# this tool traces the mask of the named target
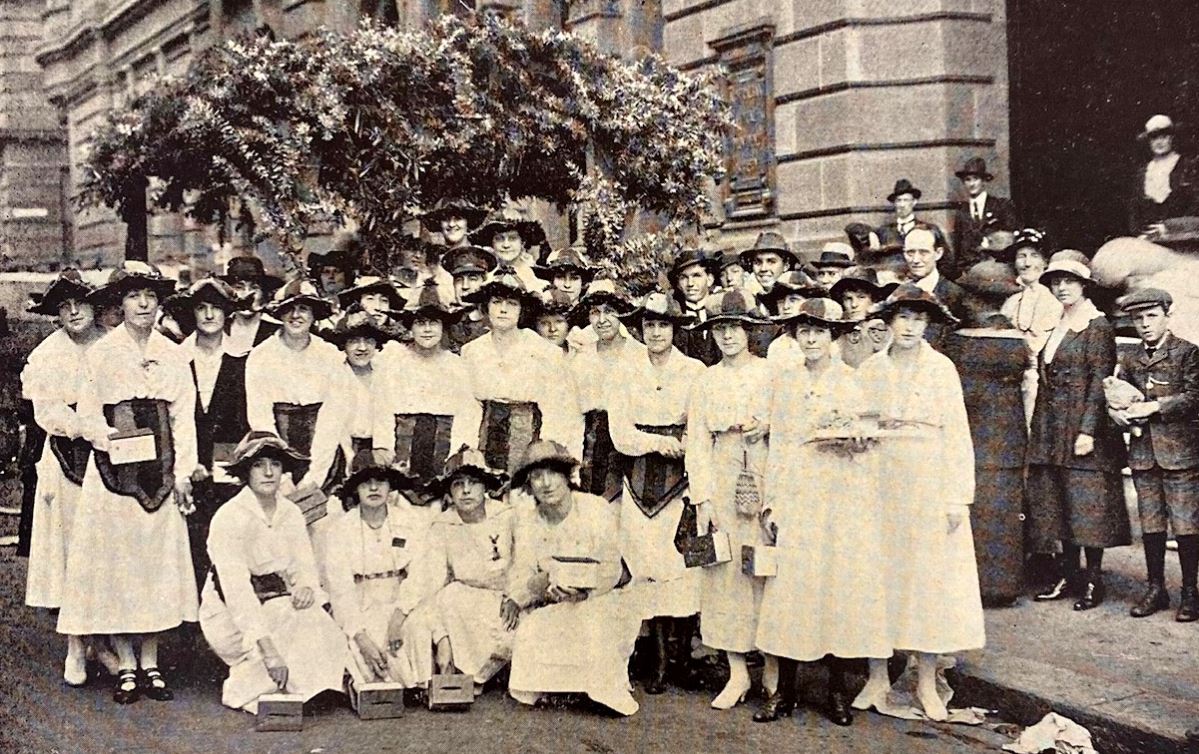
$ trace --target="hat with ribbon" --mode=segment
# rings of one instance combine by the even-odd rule
[[[356,304],[349,307],[331,330],[326,330],[321,333],[324,338],[338,347],[343,349],[350,340],[356,338],[368,338],[374,340],[377,348],[382,349],[387,342],[393,339],[393,334],[382,328],[370,314]]]
[[[490,300],[498,297],[518,300],[522,305],[522,309],[526,308],[531,312],[538,302],[538,296],[529,290],[514,268],[505,265],[497,269],[491,279],[478,289],[465,297],[465,301],[483,306]]]
[[[822,296],[807,299],[801,303],[796,314],[788,316],[773,317],[774,321],[778,323],[797,327],[804,326],[813,326],[830,330],[834,338],[845,332],[851,331],[857,326],[856,322],[844,320],[844,311],[841,305],[832,299]]]
[[[852,267],[855,263],[853,257],[854,251],[852,246],[846,242],[825,242],[819,257],[810,263],[815,268],[827,267],[846,268]]]
[[[166,300],[163,305],[164,311],[187,330],[194,329],[194,309],[202,303],[214,304],[228,314],[234,311],[248,309],[252,304],[251,297],[239,298],[231,285],[219,277],[212,275],[199,279],[184,291],[177,293]]]
[[[88,297],[89,302],[105,305],[119,304],[124,296],[129,292],[146,289],[151,290],[162,301],[175,292],[177,284],[175,280],[163,276],[158,266],[135,260],[126,260],[118,267],[112,271],[106,284],[92,291]]]
[[[694,330],[703,330],[722,323],[738,324],[746,327],[771,324],[770,320],[758,310],[754,298],[747,292],[740,290],[730,290],[723,293],[711,295],[705,302],[706,321],[690,326]]]
[[[268,295],[282,285],[284,281],[280,278],[266,273],[264,264],[259,257],[251,255],[242,255],[231,258],[227,263],[225,274],[220,276],[221,280],[231,285],[243,281],[253,282],[260,286]]]
[[[877,271],[871,268],[859,267],[849,268],[845,273],[829,290],[829,294],[835,301],[840,301],[846,292],[852,290],[860,291],[870,295],[874,302],[880,302],[886,298],[898,287],[898,283],[880,284]]]
[[[467,245],[449,249],[441,256],[441,266],[455,277],[462,275],[475,273],[487,275],[497,267],[497,259],[490,249],[481,246]]]
[[[892,191],[887,197],[887,202],[894,203],[897,197],[904,194],[909,194],[915,199],[921,198],[922,194],[919,188],[913,185],[909,179],[905,178],[897,180]]]
[[[1010,263],[1014,262],[1016,254],[1021,249],[1031,248],[1037,251],[1042,257],[1046,257],[1044,242],[1044,232],[1034,228],[1025,228],[1017,230],[1011,234],[1009,243],[1002,249],[991,248],[991,244],[988,241],[987,253],[997,260],[1003,262]]]
[[[761,292],[756,294],[756,300],[768,308],[773,310],[778,302],[790,295],[796,294],[807,298],[828,296],[828,290],[816,283],[808,274],[800,270],[792,270],[784,273],[777,278],[770,291]]]
[[[425,487],[425,492],[435,498],[448,494],[452,483],[455,479],[465,477],[474,479],[482,483],[487,490],[494,494],[500,490],[508,478],[507,473],[488,467],[484,454],[480,450],[464,445],[446,460],[442,474],[429,481]]]
[[[575,272],[586,282],[590,281],[594,275],[594,268],[586,261],[585,247],[579,243],[573,246],[551,252],[544,265],[534,265],[532,269],[538,278],[549,281],[567,271]]]
[[[676,298],[662,291],[655,291],[648,294],[639,306],[627,313],[620,315],[621,320],[629,327],[640,328],[646,320],[658,320],[668,322],[677,327],[689,324],[694,321],[694,315],[684,310]]]
[[[932,318],[947,324],[957,324],[958,320],[950,311],[934,294],[930,293],[911,283],[900,284],[882,303],[871,308],[871,316],[884,319],[888,319],[900,310],[905,309],[927,312]]]
[[[404,305],[404,299],[391,281],[376,270],[367,268],[356,280],[354,285],[341,291],[337,295],[338,301],[343,308],[360,301],[361,296],[369,294],[383,294],[386,298],[390,309],[401,309]]]
[[[700,248],[684,248],[677,255],[666,272],[667,280],[673,288],[677,286],[678,277],[684,269],[694,266],[698,266],[706,272],[713,275],[719,272],[719,261],[718,256]]]
[[[487,215],[487,211],[471,203],[455,199],[442,199],[436,203],[433,209],[421,215],[420,221],[429,232],[441,233],[441,221],[450,217],[459,217],[465,219],[468,229],[477,228]]]
[[[30,313],[51,316],[57,316],[61,305],[67,301],[73,299],[84,303],[95,289],[84,282],[78,270],[74,269],[65,269],[52,281],[44,292],[31,294],[30,301],[26,311]]]
[[[618,291],[615,281],[605,278],[595,280],[589,284],[577,304],[572,314],[572,319],[577,326],[585,326],[592,307],[606,305],[613,309],[617,315],[626,314],[634,308],[627,298]]]
[[[340,486],[339,493],[344,508],[348,510],[359,504],[357,489],[362,483],[373,480],[388,482],[392,491],[413,489],[416,484],[416,478],[393,467],[377,463],[370,453],[356,454],[352,462],[350,474]]]
[[[992,181],[994,177],[987,169],[986,163],[983,158],[975,156],[968,159],[960,170],[955,172],[955,176],[961,180],[971,176],[981,178],[984,182],[988,182]]]
[[[759,254],[770,252],[781,256],[789,269],[799,266],[800,262],[799,258],[791,249],[789,244],[781,234],[774,231],[767,231],[760,234],[751,248],[743,251],[739,255],[742,267],[748,270],[752,268],[753,258]]]
[[[1144,141],[1161,134],[1174,133],[1181,128],[1181,124],[1174,121],[1168,116],[1163,114],[1155,114],[1146,121],[1143,131],[1137,136],[1138,140]]]
[[[391,311],[392,316],[399,320],[404,326],[410,328],[417,319],[437,320],[447,324],[454,322],[466,311],[467,307],[460,307],[445,298],[441,288],[433,278],[428,278],[420,288],[408,289],[408,297],[405,306],[398,311]]]
[[[275,433],[267,431],[250,431],[240,441],[233,452],[232,459],[226,467],[226,471],[231,475],[247,481],[250,469],[257,460],[264,457],[272,458],[282,463],[284,473],[295,473],[309,461],[309,457],[293,449]]]
[[[546,242],[546,234],[540,222],[528,218],[526,214],[518,210],[510,208],[506,208],[489,214],[482,226],[470,234],[471,241],[479,245],[490,246],[496,234],[508,231],[518,232],[526,250],[538,246]]]
[[[304,278],[298,278],[287,283],[278,290],[271,302],[265,309],[266,313],[276,318],[280,318],[295,305],[306,305],[311,308],[315,321],[326,319],[333,313],[333,305],[321,296],[316,286],[311,280]]]
[[[1065,277],[1077,280],[1087,287],[1094,284],[1088,258],[1080,251],[1069,249],[1063,249],[1053,254],[1045,270],[1039,277],[1040,284],[1048,286],[1055,278]]]
[[[549,440],[538,440],[529,445],[520,464],[512,475],[512,487],[516,488],[525,487],[532,471],[542,468],[549,468],[559,471],[569,478],[573,471],[582,464],[563,446],[557,442]]]

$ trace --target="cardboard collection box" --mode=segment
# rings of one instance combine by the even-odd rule
[[[708,534],[697,536],[688,540],[684,554],[685,567],[708,567],[732,561],[732,557],[730,541],[727,532],[717,531]]]
[[[361,720],[389,719],[402,717],[404,709],[402,684],[389,682],[372,682],[374,683],[351,684],[351,705]]]
[[[157,453],[155,437],[153,431],[149,429],[140,429],[113,433],[109,437],[109,446],[108,453],[111,464],[121,465],[154,461],[157,457]]]
[[[303,727],[303,698],[300,694],[277,693],[262,694],[258,700],[258,705],[256,729],[260,731],[300,731]]]
[[[475,698],[473,677],[466,674],[434,674],[430,681],[427,698],[428,709],[435,711],[462,711],[468,709],[474,702]]]
[[[745,575],[753,577],[770,577],[777,576],[778,571],[777,548],[773,546],[763,545],[741,545],[741,561],[742,571]]]
[[[596,589],[599,585],[599,561],[589,557],[563,556],[552,556],[550,578],[557,586],[575,589]]]

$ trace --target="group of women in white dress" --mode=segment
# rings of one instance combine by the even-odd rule
[[[912,652],[918,710],[933,720],[947,716],[937,657],[983,646],[983,627],[968,510],[973,497],[973,456],[960,384],[951,362],[925,344],[924,327],[952,315],[930,294],[908,285],[876,298],[891,343],[853,368],[842,357],[836,339],[857,327],[832,299],[815,295],[772,320],[744,290],[712,296],[701,323],[668,292],[653,292],[634,306],[607,280],[576,286],[587,270],[574,252],[544,266],[518,264],[528,221],[495,217],[481,247],[456,233],[467,208],[439,208],[449,249],[404,290],[332,253],[313,257],[313,277],[282,282],[246,256],[181,291],[150,264],[126,262],[97,290],[64,272],[33,309],[59,318],[61,327],[31,354],[23,384],[49,440],[40,464],[28,604],[59,608],[58,631],[68,637],[65,681],[82,684],[91,656],[104,658],[117,677],[115,701],[173,696],[156,656],[160,633],[197,620],[210,649],[229,667],[221,702],[253,712],[261,695],[280,689],[306,698],[380,681],[424,689],[438,673],[468,674],[478,693],[507,666],[507,691],[522,704],[574,693],[625,716],[638,711],[627,667],[641,635],[651,656],[647,694],[663,692],[670,668],[687,662],[694,615],[703,644],[726,655],[730,678],[711,706],[727,710],[747,697],[749,653],[765,654],[763,722],[780,718],[796,705],[796,663],[825,660],[830,670],[827,716],[845,726],[854,707],[895,710],[886,660],[896,651]],[[551,341],[531,329],[560,278],[573,330],[565,341]],[[753,332],[778,325],[796,342],[783,365],[750,353]],[[720,351],[710,368],[675,347],[682,331],[707,331]],[[695,544],[727,537],[731,557],[687,564]],[[777,563],[776,576],[746,575],[741,549]],[[164,309],[191,334],[177,345],[155,329]],[[852,661],[869,659],[869,682],[850,698]],[[106,332],[94,320],[105,307],[122,311],[122,322]]]

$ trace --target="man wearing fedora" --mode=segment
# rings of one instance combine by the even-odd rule
[[[667,272],[666,276],[683,311],[693,317],[695,322],[703,322],[706,317],[705,304],[711,294],[715,284],[719,261],[718,257],[700,249],[684,249],[678,255]],[[691,329],[680,327],[674,331],[674,344],[684,355],[699,360],[709,367],[720,360],[720,352],[708,329]]]
[[[989,172],[983,158],[975,156],[970,158],[955,175],[962,183],[967,195],[966,200],[959,203],[955,213],[952,235],[952,245],[957,253],[957,271],[963,273],[983,258],[982,241],[989,234],[997,230],[1014,231],[1019,228],[1014,202],[1009,199],[992,195],[987,191],[986,184],[991,182],[994,176]]]
[[[917,218],[914,212],[923,192],[906,178],[897,179],[892,192],[886,198],[893,205],[895,214],[893,219],[877,228],[876,232],[881,248],[903,248],[906,236],[915,229],[927,230],[933,234],[937,247],[943,250],[944,261],[940,264],[945,272],[949,272],[953,264],[953,250],[939,226]]]
[[[1149,118],[1137,140],[1147,144],[1150,154],[1149,161],[1141,165],[1135,176],[1128,205],[1128,226],[1131,234],[1139,235],[1170,218],[1199,215],[1199,176],[1194,159],[1180,155],[1176,150],[1175,136],[1180,126],[1167,115],[1158,114]]]
[[[778,278],[785,272],[800,267],[800,260],[784,237],[779,232],[767,231],[760,234],[751,248],[740,253],[742,267],[751,271],[763,292],[769,292]]]

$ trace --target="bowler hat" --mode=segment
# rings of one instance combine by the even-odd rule
[[[1130,314],[1136,311],[1160,306],[1168,314],[1173,304],[1173,299],[1170,293],[1164,290],[1150,287],[1140,289],[1120,298],[1116,302],[1123,314]]]
[[[971,176],[979,177],[986,182],[993,180],[993,176],[988,170],[984,159],[976,156],[968,159],[965,163],[962,169],[955,172],[955,176],[962,180]]]
[[[274,458],[282,464],[284,472],[294,474],[309,461],[309,457],[292,448],[275,433],[267,431],[249,431],[236,446],[231,461],[226,467],[228,474],[247,481],[250,468],[257,459],[264,457]]]
[[[561,472],[569,478],[574,469],[581,465],[562,444],[549,440],[538,440],[529,445],[520,464],[512,475],[512,486],[517,488],[526,486],[531,472],[540,468],[551,468]]]
[[[264,264],[259,257],[251,255],[242,255],[231,258],[226,265],[226,273],[219,277],[225,282],[231,285],[239,281],[248,281],[256,283],[263,289],[264,293],[269,294],[282,285],[284,281],[280,278],[266,273]]]
[[[825,244],[819,257],[810,263],[815,268],[826,267],[848,268],[855,265],[852,255],[853,249],[849,244],[842,242],[830,242]]]
[[[902,178],[897,180],[891,193],[887,197],[887,202],[894,203],[897,197],[903,194],[909,194],[915,199],[920,199],[923,193],[906,178]]]
[[[508,477],[505,472],[490,468],[487,464],[484,454],[478,450],[464,445],[446,460],[442,474],[438,475],[426,484],[424,492],[436,498],[447,494],[454,479],[465,476],[479,480],[489,492],[495,493],[501,489]]]
[[[752,260],[758,253],[771,252],[779,254],[787,264],[789,269],[799,266],[799,259],[783,236],[779,233],[774,231],[765,231],[758,236],[753,247],[740,253],[740,258],[743,269],[752,269]]]
[[[894,315],[899,309],[912,309],[929,313],[932,317],[948,324],[955,324],[959,321],[935,295],[920,288],[914,284],[905,283],[900,285],[881,303],[871,309],[871,316],[886,319]]]
[[[43,293],[35,293],[30,296],[30,304],[27,308],[28,313],[50,316],[57,316],[60,305],[71,299],[85,302],[94,289],[83,281],[79,271],[74,269],[65,269],[50,284]]]

